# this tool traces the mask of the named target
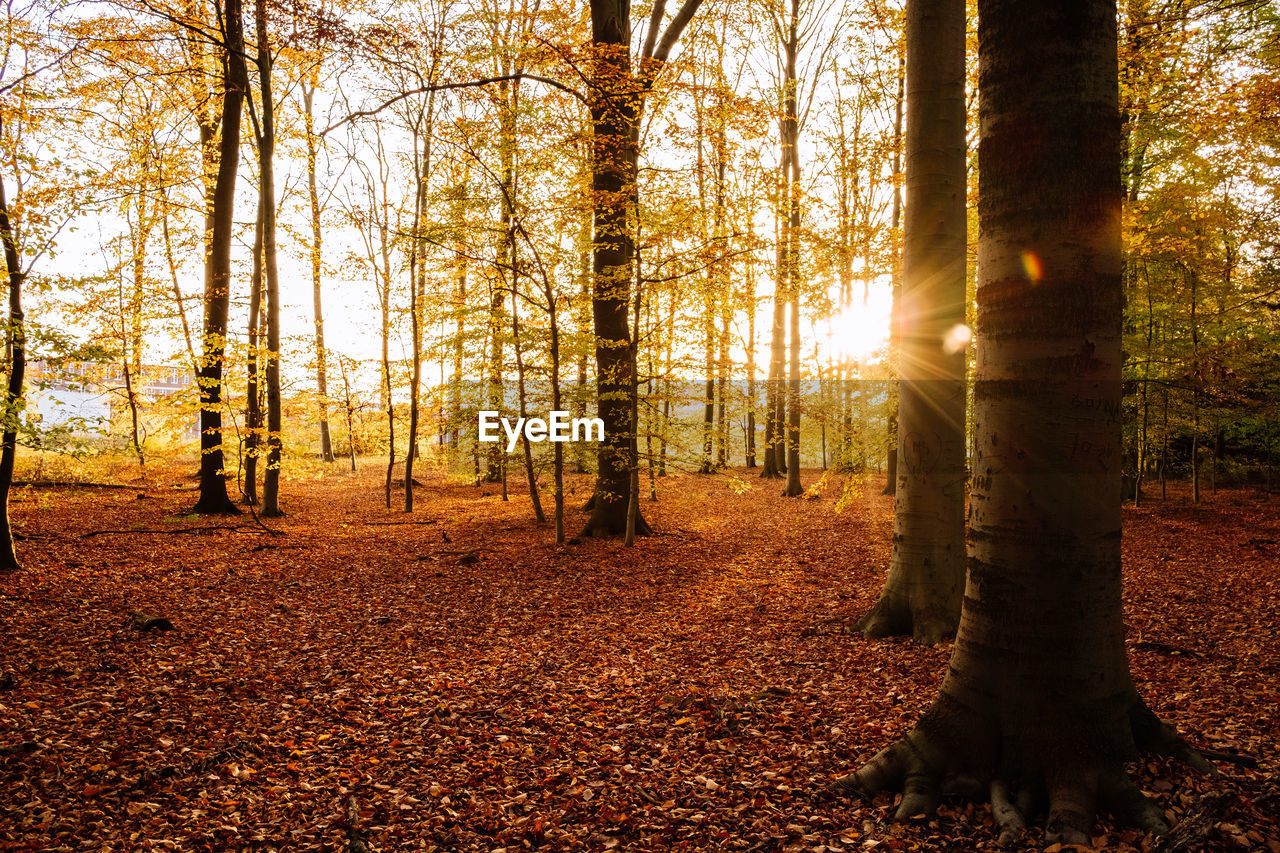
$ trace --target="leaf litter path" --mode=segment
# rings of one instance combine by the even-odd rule
[[[995,850],[987,807],[955,802],[924,826],[892,825],[890,797],[867,804],[812,794],[907,729],[933,696],[950,649],[861,641],[847,626],[874,601],[889,556],[893,506],[874,481],[840,513],[834,476],[817,500],[790,500],[748,474],[673,477],[661,483],[663,502],[642,507],[662,535],[641,539],[633,550],[597,540],[557,549],[547,528],[535,528],[518,483],[504,504],[496,490],[426,480],[414,517],[382,508],[380,476],[373,471],[290,484],[281,537],[229,530],[164,535],[145,531],[219,523],[181,516],[194,499],[186,481],[157,481],[141,492],[27,488],[15,494],[26,572],[0,577],[0,849],[189,850],[635,850]],[[1176,819],[1196,810],[1206,791],[1230,791],[1198,850],[1277,850],[1277,684],[1280,680],[1280,501],[1225,491],[1199,509],[1177,501],[1125,512],[1129,645],[1138,684],[1154,708],[1198,744],[1256,755],[1259,768],[1224,765],[1226,779],[1200,780],[1163,761],[1137,767],[1137,779]],[[1151,841],[1101,823],[1095,841],[1114,850],[1147,849]],[[166,617],[176,631],[140,633],[128,624],[131,611]],[[590,493],[589,479],[572,478],[571,505]]]

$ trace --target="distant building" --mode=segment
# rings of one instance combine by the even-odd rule
[[[42,360],[35,360],[27,364],[25,419],[42,429],[65,428],[76,434],[111,434],[113,425],[128,422],[129,410],[125,380],[120,365],[88,362],[70,362],[54,365]],[[188,369],[164,365],[143,365],[140,377],[134,377],[134,391],[142,407],[167,400],[194,387],[194,377]],[[198,421],[193,417],[186,436],[198,435]]]

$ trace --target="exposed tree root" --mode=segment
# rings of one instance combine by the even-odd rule
[[[1175,827],[1160,839],[1159,843],[1152,849],[1152,853],[1186,853],[1199,850],[1205,840],[1222,817],[1229,795],[1221,792],[1216,792],[1205,795],[1196,808]]]
[[[869,798],[879,791],[901,791],[902,797],[894,817],[898,820],[921,820],[933,817],[942,796],[957,795],[970,799],[989,799],[1002,847],[1017,843],[1027,826],[1047,805],[1046,842],[1088,845],[1098,810],[1110,813],[1118,822],[1161,837],[1171,832],[1161,809],[1136,787],[1124,773],[1123,762],[1136,756],[1130,752],[1150,752],[1175,757],[1199,772],[1211,774],[1217,771],[1139,700],[1128,714],[1127,744],[1116,744],[1114,736],[1101,735],[1088,747],[1085,739],[1071,737],[1093,729],[1079,720],[1070,732],[1039,732],[1021,739],[990,735],[992,728],[941,721],[944,696],[921,720],[915,731],[883,750],[855,772],[832,782],[830,790]],[[1121,754],[1104,754],[1118,746]]]
[[[853,630],[862,633],[866,639],[876,640],[899,636],[910,636],[921,645],[936,645],[956,632],[959,612],[951,619],[944,618],[938,614],[928,612],[923,608],[914,613],[906,596],[897,594],[893,591],[891,581],[886,581],[886,587],[873,607],[855,623]]]
[[[607,519],[600,521],[593,518],[579,534],[580,538],[608,538],[624,534],[626,529],[626,515],[624,510],[620,519]],[[637,514],[635,529],[635,535],[640,536],[652,535],[654,531],[642,515]]]

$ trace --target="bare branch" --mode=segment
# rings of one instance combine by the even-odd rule
[[[388,108],[414,95],[442,91],[480,87],[497,83],[524,80],[539,82],[572,95],[579,100],[585,103],[587,99],[579,92],[561,81],[520,71],[515,73],[473,80],[426,85],[402,92],[373,108],[354,112],[317,133],[317,137],[323,137],[332,131],[361,118],[374,116]]]

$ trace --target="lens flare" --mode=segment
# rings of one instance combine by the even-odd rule
[[[1043,265],[1036,253],[1024,251],[1021,255],[1022,266],[1028,279],[1033,285],[1038,283],[1043,277]]]
[[[972,332],[968,326],[964,324],[958,324],[948,331],[943,340],[943,348],[949,354],[954,354],[961,351],[967,347],[972,338]]]

